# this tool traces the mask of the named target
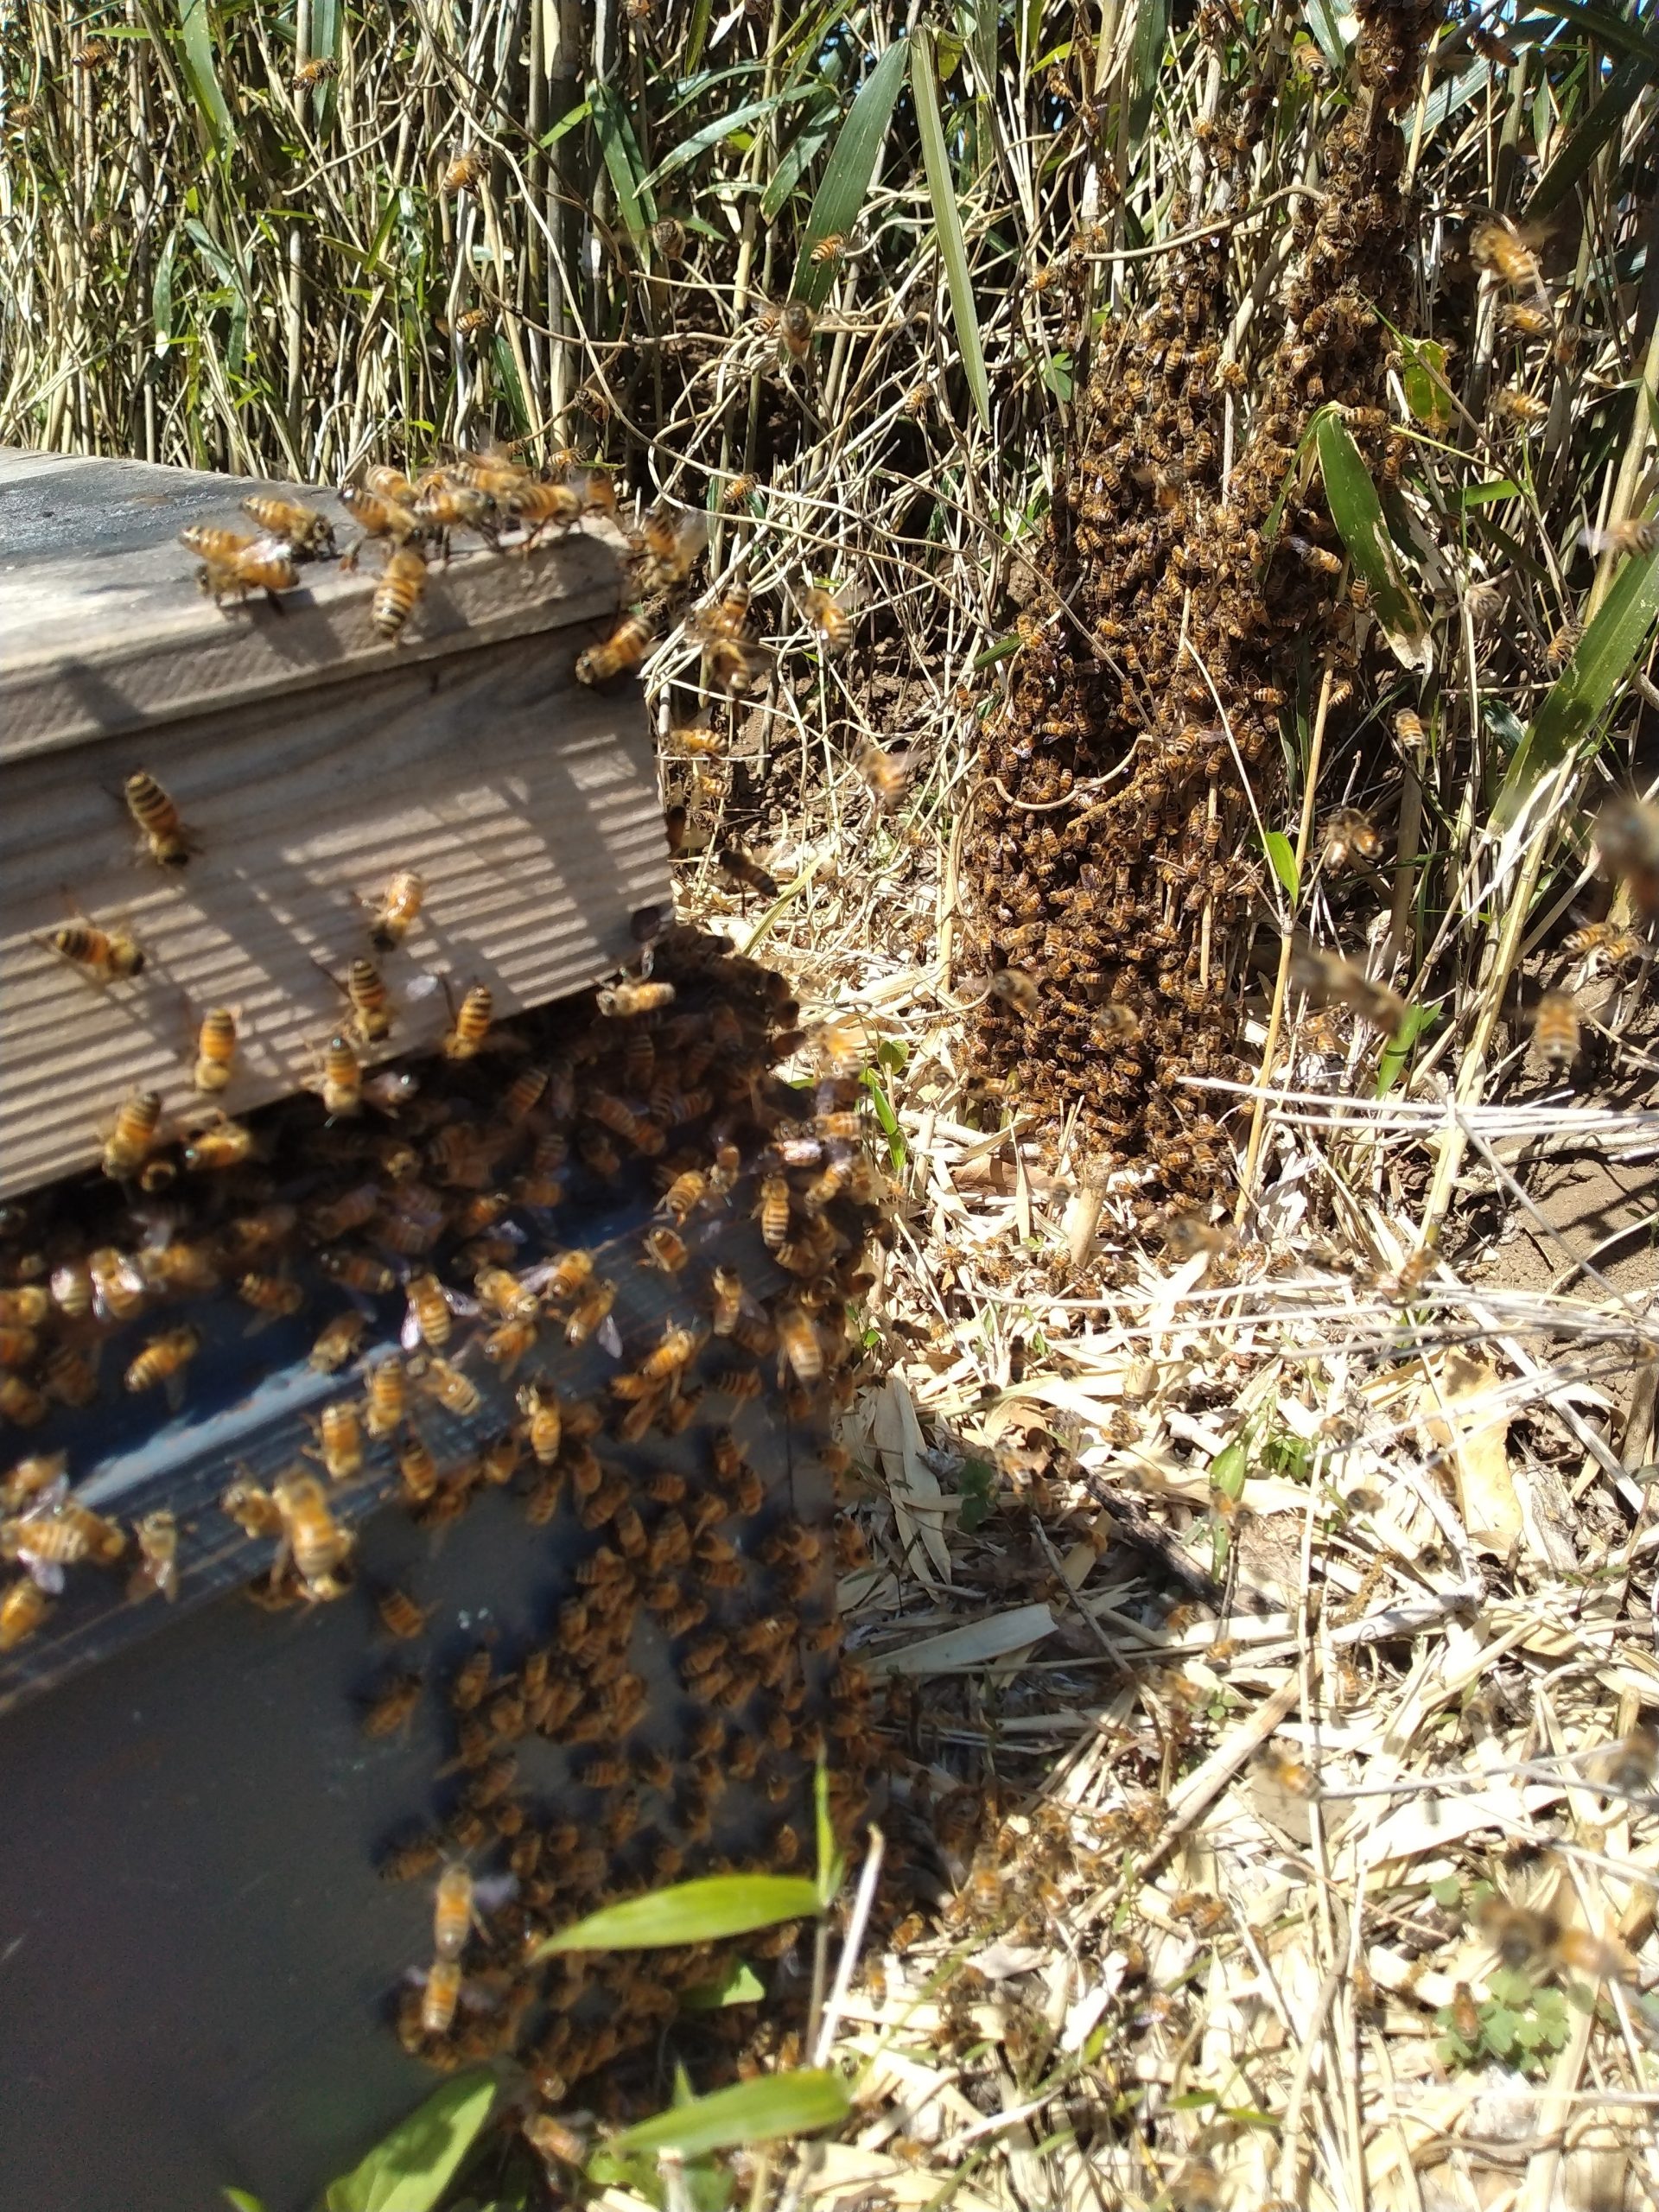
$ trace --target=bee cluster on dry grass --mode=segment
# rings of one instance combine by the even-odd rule
[[[9,1205],[3,1226],[4,1417],[40,1443],[3,1476],[0,1552],[20,1570],[0,1594],[0,1652],[49,1669],[54,1631],[155,1594],[173,1600],[227,1543],[262,1607],[354,1604],[398,1655],[365,1688],[362,1726],[371,1739],[395,1738],[435,1706],[448,1738],[430,1807],[388,1845],[388,1879],[439,1878],[431,1961],[387,1962],[419,1969],[396,2020],[407,2049],[436,2068],[517,2050],[550,2103],[601,2069],[607,2109],[629,2106],[628,2072],[611,2065],[657,2036],[680,1987],[716,1979],[721,1961],[703,1945],[638,1967],[597,1955],[541,1967],[537,1943],[584,1910],[690,1872],[743,1865],[792,1865],[812,1851],[811,1768],[827,1758],[838,1831],[857,1820],[874,1752],[860,1669],[842,1659],[830,1568],[838,1452],[826,1426],[855,1358],[845,1317],[884,1192],[863,1146],[858,1059],[844,1035],[804,1036],[780,979],[691,928],[668,927],[640,969],[583,1000],[498,1023],[481,986],[468,992],[438,1053],[365,1074],[357,1050],[385,1036],[392,996],[366,952],[348,982],[351,1019],[330,1044],[316,1092],[247,1116],[172,1128],[148,1095],[125,1103],[97,1173]],[[305,1363],[335,1385],[306,1448],[264,1480],[243,1466],[198,1516],[157,1505],[125,1525],[82,1497],[107,1442],[111,1388],[186,1412]],[[522,1649],[481,1643],[453,1665],[456,1599],[377,1576],[372,1510],[391,1503],[435,1535],[490,1496],[512,1500],[560,1588]],[[153,779],[137,776],[127,796],[156,861],[188,867],[194,841]],[[364,914],[366,944],[400,942],[421,906],[419,879],[404,871]],[[217,1088],[234,1033],[211,1018],[200,1041],[199,1085]],[[810,1091],[784,1084],[773,1064],[804,1051],[816,1071]],[[647,1689],[652,1669],[676,1679],[677,1708],[664,1719]],[[573,1353],[589,1360],[593,1389],[572,1390]],[[569,1243],[571,1227],[600,1222],[593,1245]],[[789,1497],[765,1472],[788,1457]],[[648,1326],[634,1285],[656,1285]],[[103,949],[109,975],[137,972]]]

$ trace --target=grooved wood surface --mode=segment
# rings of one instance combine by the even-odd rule
[[[64,550],[22,563],[26,592],[46,606],[48,578],[73,582],[27,647],[46,670],[38,697],[18,671],[15,547],[0,530],[0,1192],[15,1193],[95,1163],[118,1107],[136,1089],[159,1090],[169,1128],[209,1108],[190,1086],[195,1030],[209,1007],[230,1007],[241,1033],[238,1075],[214,1103],[235,1116],[313,1082],[321,1046],[350,1014],[340,984],[353,956],[372,955],[367,911],[395,868],[415,867],[427,881],[425,910],[403,949],[378,957],[395,1007],[391,1035],[365,1061],[432,1047],[469,983],[488,983],[499,1017],[587,987],[637,954],[636,914],[671,905],[666,850],[650,734],[632,684],[601,695],[573,682],[575,658],[613,619],[620,580],[613,532],[595,530],[520,562],[480,552],[458,557],[437,594],[512,594],[533,579],[533,599],[511,603],[518,633],[492,639],[489,616],[404,653],[353,645],[346,616],[365,629],[372,574],[325,578],[311,612],[219,613],[195,591],[171,505],[160,522],[137,510],[150,541],[106,558],[139,580],[112,593],[124,612],[113,645],[83,647],[74,671],[41,662],[41,639],[63,639],[71,604],[89,625],[89,557]],[[183,869],[162,869],[147,858],[121,794],[124,779],[141,767],[162,782],[201,849]],[[47,941],[76,914],[130,931],[148,959],[141,976],[100,988]],[[97,734],[53,716],[100,652],[112,701]],[[276,685],[272,656],[307,639],[341,655]],[[43,486],[137,466],[29,458]],[[219,512],[232,521],[241,482],[187,479],[215,486]]]
[[[383,552],[371,543],[353,571],[327,562],[302,565],[300,588],[272,605],[261,597],[218,606],[195,585],[196,558],[176,538],[192,523],[255,532],[238,502],[251,493],[275,492],[327,513],[343,553],[359,536],[334,494],[310,487],[207,474],[142,463],[0,450],[0,760],[99,734],[139,730],[213,707],[300,694],[376,668],[388,670],[512,637],[579,623],[579,650],[607,628],[618,604],[620,532],[595,519],[528,555],[496,555],[472,542],[429,570],[426,592],[398,645],[387,645],[368,618]]]

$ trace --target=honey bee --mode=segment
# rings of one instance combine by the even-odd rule
[[[420,2025],[423,2033],[433,2037],[447,2035],[454,2019],[462,1989],[462,1974],[459,1961],[435,1959],[425,1978],[420,2012]]]
[[[362,1066],[348,1038],[339,1032],[330,1037],[321,1056],[321,1076],[316,1081],[328,1120],[352,1118],[360,1113],[365,1095]]]
[[[1236,1242],[1236,1232],[1230,1224],[1210,1224],[1197,1214],[1187,1212],[1169,1217],[1161,1226],[1166,1249],[1173,1259],[1185,1260],[1202,1252],[1217,1255],[1230,1249]]]
[[[1534,1043],[1539,1056],[1554,1067],[1563,1068],[1578,1058],[1581,1045],[1581,1022],[1574,994],[1562,988],[1545,991],[1537,1001],[1533,1017]]]
[[[689,511],[678,512],[659,509],[646,517],[642,531],[643,551],[639,557],[640,574],[646,591],[671,589],[683,582],[706,546],[709,532],[706,516]]]
[[[484,154],[478,148],[467,148],[460,150],[452,157],[443,172],[438,187],[441,196],[453,196],[465,191],[475,190],[486,174],[486,162]]]
[[[237,1522],[245,1538],[281,1537],[283,1527],[282,1516],[271,1495],[245,1475],[229,1485],[219,1499],[220,1510]]]
[[[777,327],[781,346],[791,359],[804,362],[810,352],[815,328],[815,318],[811,308],[804,301],[790,300],[777,314]]]
[[[676,1176],[664,1194],[660,1207],[676,1224],[683,1224],[703,1202],[709,1194],[708,1176],[700,1170],[689,1169]]]
[[[745,698],[767,683],[776,663],[773,655],[749,639],[718,637],[709,645],[706,659],[708,680],[710,687],[734,699]],[[699,782],[700,790],[711,788],[705,778]]]
[[[777,1308],[776,1321],[780,1347],[780,1368],[785,1362],[802,1383],[810,1386],[822,1377],[824,1356],[817,1329],[809,1315],[798,1305],[787,1302]]]
[[[164,1384],[176,1404],[185,1367],[201,1348],[200,1332],[192,1325],[184,1324],[150,1339],[144,1351],[127,1367],[124,1381],[127,1390],[136,1393]]]
[[[878,810],[885,814],[893,812],[900,803],[910,781],[912,760],[908,752],[893,753],[873,742],[865,747],[859,759],[859,771],[876,801]]]
[[[247,1160],[253,1148],[253,1133],[245,1125],[221,1116],[194,1131],[181,1147],[184,1166],[193,1171],[215,1171],[232,1168]]]
[[[1396,1033],[1406,1018],[1406,1004],[1393,990],[1340,957],[1299,940],[1293,950],[1289,977],[1293,987],[1305,993],[1315,1006],[1340,1002],[1373,1027],[1390,1034]]]
[[[1548,419],[1549,410],[1547,404],[1514,387],[1503,387],[1493,393],[1491,404],[1493,414],[1500,421],[1524,429],[1537,427]]]
[[[428,1358],[420,1378],[426,1391],[451,1414],[461,1419],[469,1419],[479,1412],[482,1401],[477,1388],[458,1368],[435,1355]]]
[[[1486,1899],[1477,1914],[1477,1923],[1505,1966],[1515,1972],[1539,1961],[1573,1968],[1599,1979],[1622,1980],[1630,1974],[1631,1962],[1611,1944],[1597,1940],[1588,1930],[1566,1924],[1553,1911],[1524,1910],[1496,1895]]]
[[[283,1542],[308,1600],[325,1601],[344,1596],[347,1585],[339,1580],[336,1572],[350,1557],[355,1541],[351,1533],[334,1521],[321,1482],[308,1473],[289,1469],[271,1485],[271,1498],[283,1519]]]
[[[602,1281],[594,1282],[582,1295],[567,1323],[565,1332],[567,1343],[578,1346],[589,1340],[607,1322],[615,1300],[616,1292],[614,1284]]]
[[[397,1587],[384,1592],[377,1602],[377,1613],[382,1625],[389,1634],[399,1640],[411,1641],[423,1634],[433,1609],[422,1610],[407,1593]]]
[[[341,486],[339,498],[367,539],[385,539],[391,547],[401,547],[420,538],[423,528],[413,508],[413,488],[397,473],[371,469],[365,486]],[[399,495],[375,488],[375,478],[394,476],[404,489]],[[360,544],[345,555],[342,567],[356,567]]]
[[[200,845],[181,821],[174,803],[156,779],[142,770],[127,777],[123,788],[126,804],[139,829],[150,857],[160,865],[170,868],[183,867]]]
[[[587,649],[578,657],[574,671],[578,681],[590,686],[600,686],[638,666],[651,647],[654,635],[651,624],[637,611],[627,615],[611,636],[601,644]]]
[[[120,930],[107,931],[84,922],[54,930],[48,941],[54,950],[104,982],[131,979],[143,972],[147,957],[130,935]]]
[[[361,1040],[368,1045],[381,1042],[390,1034],[392,1020],[390,993],[378,969],[367,958],[359,957],[352,961],[344,989],[353,1009],[352,1027]]]
[[[248,1333],[256,1333],[260,1327],[297,1313],[305,1303],[306,1294],[302,1284],[284,1275],[251,1272],[243,1274],[237,1284],[237,1294],[254,1310],[257,1317]]]
[[[1498,320],[1500,328],[1517,336],[1536,339],[1553,335],[1554,329],[1554,317],[1548,308],[1528,304],[1510,303],[1500,309]]]
[[[127,1180],[137,1173],[156,1140],[161,1114],[161,1096],[152,1090],[136,1092],[121,1108],[102,1154],[103,1173],[112,1179]]]
[[[1659,516],[1640,520],[1628,518],[1613,523],[1604,529],[1586,528],[1580,532],[1580,541],[1587,550],[1596,555],[1610,554],[1618,556],[1648,556],[1659,547]]]
[[[1564,940],[1564,950],[1577,957],[1596,956],[1611,968],[1624,965],[1639,957],[1643,949],[1642,939],[1633,931],[1605,920],[1578,928]]]
[[[158,1509],[144,1515],[135,1525],[135,1534],[141,1560],[129,1583],[129,1598],[137,1601],[155,1592],[169,1602],[176,1601],[179,1589],[178,1548],[179,1534],[175,1516],[168,1510]]]
[[[376,632],[389,643],[396,644],[426,587],[426,563],[424,555],[416,543],[398,543],[389,556],[371,603],[370,621]]]
[[[337,550],[333,526],[327,516],[315,510],[277,496],[252,495],[241,501],[243,508],[272,542],[285,546],[295,559],[334,558]]]
[[[986,982],[986,995],[1002,1001],[1024,1020],[1034,1020],[1039,1010],[1041,1002],[1038,986],[1030,976],[1019,969],[1005,968],[992,972]]]
[[[289,89],[297,93],[317,86],[338,76],[340,65],[332,56],[312,57],[299,66],[290,80]]]
[[[729,845],[721,849],[716,857],[716,863],[722,875],[732,884],[746,891],[752,891],[766,899],[774,899],[779,895],[780,887],[776,880],[739,847]]]
[[[1269,1745],[1262,1754],[1262,1764],[1264,1770],[1276,1785],[1294,1797],[1309,1802],[1317,1800],[1321,1793],[1317,1775],[1313,1769],[1293,1753],[1276,1745]]]
[[[366,1704],[362,1722],[363,1733],[371,1739],[378,1740],[409,1732],[424,1688],[423,1676],[418,1672],[396,1672]],[[386,1873],[383,1864],[382,1878],[397,1878]]]
[[[392,874],[374,906],[370,931],[371,941],[381,951],[400,948],[417,919],[424,899],[424,881],[417,871],[405,868]]]
[[[1346,869],[1356,853],[1365,861],[1375,861],[1382,851],[1382,840],[1369,817],[1357,808],[1344,807],[1336,809],[1321,827],[1321,863],[1332,873]]]
[[[318,1456],[332,1482],[352,1481],[362,1473],[365,1457],[364,1433],[355,1404],[342,1401],[332,1402],[324,1408],[320,1417]]]
[[[473,1058],[482,1049],[489,1036],[493,1017],[493,994],[487,986],[479,982],[468,988],[453,1025],[442,1041],[444,1056],[454,1060]]]
[[[1627,880],[1634,902],[1648,918],[1659,913],[1659,804],[1622,797],[1606,804],[1595,822],[1595,836],[1603,870]]]
[[[664,982],[623,982],[596,993],[596,1007],[601,1014],[620,1019],[629,1019],[659,1011],[674,1002],[675,985]]]
[[[1521,230],[1505,217],[1496,215],[1478,220],[1470,232],[1469,251],[1476,265],[1515,290],[1533,290],[1537,296],[1541,306],[1547,314],[1549,307],[1543,284],[1538,257]]]
[[[0,1596],[0,1653],[12,1650],[38,1630],[53,1610],[48,1595],[34,1580],[27,1576],[10,1584]]]
[[[572,484],[529,481],[505,493],[500,502],[502,512],[526,530],[525,546],[536,542],[545,531],[555,528],[568,530],[579,519],[585,507],[582,492]]]
[[[195,1090],[209,1093],[225,1090],[234,1077],[237,1042],[237,1026],[234,1014],[230,1008],[213,1008],[204,1017],[199,1031],[193,1081]]]
[[[203,557],[196,574],[199,588],[219,601],[232,594],[245,599],[250,592],[261,591],[274,601],[278,594],[297,588],[298,570],[287,543],[266,535],[256,537],[206,525],[193,525],[179,534],[181,542]]]
[[[1284,541],[1287,550],[1296,556],[1305,565],[1318,573],[1335,575],[1341,572],[1343,563],[1340,556],[1302,537],[1288,533]]]
[[[475,1916],[475,1894],[474,1878],[465,1865],[456,1860],[445,1866],[436,1886],[434,1915],[434,1947],[440,1960],[454,1960],[460,1956],[474,1926]]]
[[[405,1374],[402,1361],[396,1355],[378,1360],[369,1372],[365,1425],[370,1435],[378,1440],[395,1434],[404,1420],[406,1401]]]
[[[721,496],[721,505],[728,509],[734,509],[747,505],[760,489],[761,480],[758,474],[748,470],[733,479],[725,487]]]
[[[827,655],[836,655],[845,650],[852,637],[852,620],[842,601],[829,590],[816,587],[806,591],[802,602],[804,616],[817,635],[821,651]]]

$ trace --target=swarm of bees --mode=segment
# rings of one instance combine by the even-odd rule
[[[292,1099],[249,1118],[246,1147],[231,1165],[191,1167],[148,1097],[129,1102],[100,1172],[9,1209],[0,1244],[0,1412],[36,1447],[0,1477],[0,1649],[10,1667],[48,1670],[59,1627],[215,1587],[232,1560],[262,1607],[337,1605],[365,1592],[375,1631],[397,1650],[360,1698],[358,1723],[372,1741],[403,1738],[435,1711],[446,1741],[433,1813],[386,1851],[386,1879],[435,1881],[429,1948],[388,1966],[397,2032],[410,2052],[442,2069],[517,2050],[554,2104],[579,2079],[661,2033],[667,1991],[715,1972],[707,1950],[670,1957],[664,1978],[617,1960],[537,1966],[538,1941],[589,1908],[686,1872],[720,1869],[741,1827],[747,1864],[789,1864],[810,1834],[810,1767],[828,1753],[838,1823],[855,1818],[875,1748],[862,1675],[836,1657],[828,1478],[816,1508],[805,1467],[841,1464],[823,1440],[828,1405],[849,1392],[855,1347],[844,1318],[885,1189],[862,1142],[860,1039],[833,1027],[813,1037],[817,1083],[792,1090],[771,1068],[801,1037],[779,978],[690,929],[658,937],[649,976],[620,979],[582,1002],[497,1024],[476,991],[457,1010],[448,1047],[402,1070],[387,1110],[330,1113],[327,1095]],[[307,1442],[270,1474],[232,1470],[217,1504],[193,1513],[145,1497],[128,1521],[87,1505],[82,1440],[106,1382],[189,1414],[212,1338],[216,1383],[239,1360],[249,1380],[307,1362],[332,1390]],[[376,1508],[438,1530],[483,1502],[519,1515],[559,1580],[529,1639],[476,1647],[452,1675],[437,1637],[453,1630],[435,1554],[432,1590],[375,1576]],[[420,911],[419,879],[396,878],[365,919],[393,940]],[[761,1400],[787,1425],[795,1478],[787,1501],[768,1485]],[[664,1663],[679,1683],[686,1737],[671,1745],[646,1684]],[[184,831],[147,791],[135,817],[166,847]],[[145,1196],[144,1167],[180,1156],[162,1204]],[[223,1315],[241,1310],[254,1333],[225,1341]],[[614,1232],[595,1247],[576,1233],[599,1214]],[[353,1005],[372,1025],[376,995],[363,988]]]
[[[1250,376],[1223,353],[1234,309],[1225,247],[1197,237],[1161,262],[1160,287],[1143,314],[1104,324],[1096,340],[1079,447],[1065,460],[1038,568],[1044,599],[1019,607],[1006,696],[988,712],[964,880],[976,888],[976,967],[989,979],[975,1016],[974,1069],[985,1084],[1055,1127],[1079,1112],[1095,1157],[1144,1165],[1144,1219],[1206,1208],[1223,1194],[1231,1147],[1186,1079],[1250,1076],[1238,1039],[1253,935],[1267,921],[1255,820],[1271,820],[1285,716],[1307,698],[1306,667],[1328,655],[1332,717],[1356,695],[1363,631],[1339,538],[1318,485],[1290,465],[1314,410],[1336,406],[1377,479],[1397,475],[1401,452],[1388,404],[1389,324],[1408,308],[1413,220],[1390,130],[1333,136],[1328,200],[1297,220],[1300,258],[1284,287],[1284,334],[1265,369]],[[1356,68],[1391,118],[1414,96],[1433,9],[1363,10]],[[1309,947],[1294,979],[1345,1020],[1390,1035],[1405,1013],[1386,978],[1369,979],[1341,950]],[[1211,183],[1243,193],[1264,111],[1246,95],[1198,141]],[[1368,816],[1345,806],[1325,818],[1320,846],[1325,875],[1373,883],[1383,839]],[[1077,315],[1090,310],[1087,250],[1046,270],[1044,291],[1074,293]],[[1183,226],[1199,219],[1179,192],[1171,215]],[[1241,436],[1238,397],[1248,383],[1254,395]],[[1224,482],[1221,459],[1230,435],[1238,458]]]

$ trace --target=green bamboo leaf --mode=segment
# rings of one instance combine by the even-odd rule
[[[1414,416],[1437,435],[1445,431],[1452,420],[1452,406],[1446,372],[1446,352],[1444,344],[1431,340],[1400,340],[1402,356],[1402,384],[1408,404]]]
[[[388,2134],[350,2173],[331,2183],[325,2196],[326,2212],[428,2212],[438,2203],[490,2115],[497,2092],[493,2075],[474,2070],[448,2081]]]
[[[796,189],[801,176],[830,137],[840,111],[834,95],[824,95],[820,86],[796,134],[781,156],[777,168],[760,200],[760,214],[766,222],[774,221]]]
[[[1215,1456],[1209,1471],[1210,1486],[1223,1496],[1236,1500],[1243,1494],[1248,1476],[1249,1456],[1246,1440],[1242,1437],[1223,1447]]]
[[[1425,673],[1433,664],[1433,645],[1427,621],[1410,588],[1385,524],[1377,493],[1353,439],[1338,413],[1326,408],[1314,419],[1315,441],[1331,513],[1354,565],[1369,588],[1372,609],[1397,659],[1408,669]]]
[[[800,89],[791,87],[742,104],[700,129],[676,147],[640,181],[639,191],[645,192],[756,119],[802,96]]]
[[[312,58],[329,58],[338,63],[341,57],[341,11],[339,0],[313,0],[310,30]],[[334,79],[325,79],[311,92],[311,107],[315,125],[320,132],[330,120],[339,89]]]
[[[219,79],[207,0],[178,0],[178,13],[185,73],[215,154],[225,154],[232,136],[232,120]]]
[[[1440,1020],[1437,1010],[1414,1002],[1408,1006],[1405,1020],[1397,1032],[1384,1044],[1379,1058],[1374,1094],[1379,1098],[1385,1097],[1400,1077],[1419,1039]],[[1459,1887],[1453,1877],[1454,1891]]]
[[[1650,70],[1659,70],[1659,37],[1649,34],[1606,9],[1583,3],[1583,0],[1553,0],[1538,10],[1538,14],[1583,29],[1611,50],[1648,60]]]
[[[826,2069],[805,2069],[750,2080],[677,2107],[623,2131],[611,2147],[620,2153],[674,2150],[688,2159],[728,2148],[805,2133],[838,2124],[850,2110],[850,2096],[841,2076]]]
[[[1262,833],[1267,855],[1275,875],[1294,904],[1298,896],[1300,879],[1293,846],[1289,838],[1282,831],[1267,830]]]
[[[1631,557],[1624,563],[1605,601],[1586,631],[1563,674],[1551,688],[1507,770],[1493,810],[1492,826],[1499,833],[1516,818],[1538,780],[1554,770],[1585,737],[1610,702],[1618,685],[1636,662],[1659,613],[1659,547],[1651,553]]]
[[[1303,14],[1319,50],[1335,78],[1340,81],[1345,69],[1347,58],[1337,11],[1329,0],[1305,0]]]
[[[1598,156],[1618,132],[1630,107],[1659,70],[1659,57],[1627,56],[1609,76],[1599,95],[1538,181],[1523,212],[1529,221],[1547,219],[1569,196]]]
[[[226,2185],[221,2192],[237,2212],[265,2212],[262,2202],[250,2192]]]
[[[179,239],[177,229],[169,232],[158,256],[152,283],[152,305],[156,335],[154,350],[157,359],[166,353],[174,337],[174,270]]]
[[[690,27],[688,30],[683,66],[685,73],[689,75],[696,71],[711,20],[713,0],[694,0]]]
[[[963,370],[982,425],[990,429],[990,412],[988,383],[981,346],[972,282],[941,119],[932,35],[927,26],[918,26],[912,35],[912,62],[911,75],[929,192],[945,271]]]
[[[808,1878],[754,1874],[715,1876],[671,1886],[600,1910],[544,1942],[537,1956],[574,1950],[658,1948],[714,1940],[817,1914],[817,1886]]]
[[[1166,44],[1168,26],[1167,0],[1138,0],[1129,62],[1128,134],[1132,150],[1139,148],[1155,105],[1158,77]]]
[[[826,236],[851,234],[862,209],[903,77],[907,54],[907,43],[900,38],[887,48],[857,93],[842,125],[809,211],[789,294],[815,307],[826,296],[834,275],[831,264],[812,265],[811,251]]]
[[[679,2001],[682,2011],[695,2012],[707,2012],[762,2000],[766,1994],[765,1986],[747,1961],[734,1960],[719,1980],[690,1986],[681,1993]]]
[[[601,151],[617,199],[619,213],[635,245],[641,245],[656,218],[655,201],[641,179],[642,162],[638,143],[626,111],[612,86],[595,80],[588,86],[588,102]]]

